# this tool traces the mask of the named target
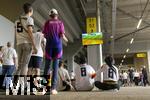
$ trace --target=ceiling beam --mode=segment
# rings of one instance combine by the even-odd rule
[[[132,14],[125,11],[119,8],[117,8],[118,11],[134,19],[138,21],[140,20],[140,17],[137,17],[133,15]],[[142,22],[148,25],[150,25],[150,23],[148,23],[148,22],[143,20]]]
[[[70,18],[68,19],[72,24],[73,22],[74,28],[75,28],[77,32],[80,32],[75,34],[77,34],[82,33],[81,29],[78,24],[76,20],[75,19],[76,16],[72,14],[74,13],[72,12],[71,11],[66,2],[67,1],[64,2],[63,0],[59,0],[60,2],[61,6],[62,6],[66,9],[62,9],[65,10],[67,14],[65,15]],[[57,0],[57,1],[58,1],[58,0]]]
[[[81,7],[82,11],[82,13],[85,15],[83,16],[87,16],[87,15],[84,3],[83,2],[85,1],[81,0],[79,0],[75,2],[78,2],[80,7]]]
[[[69,7],[69,8],[73,14],[74,15],[76,15],[75,18],[79,26],[82,30],[84,32],[86,30],[85,25],[86,27],[85,22],[85,16],[81,16],[83,15],[80,13],[79,14],[79,10],[76,0],[65,0],[65,1]]]
[[[118,2],[117,6],[122,7],[132,6],[136,5],[140,5],[140,1],[138,0],[118,0]],[[146,4],[147,0],[141,0],[141,4],[144,5]],[[144,7],[144,6],[143,5],[143,7]]]
[[[117,15],[118,19],[117,17],[117,21],[126,20],[132,20],[134,18],[127,16],[126,17],[123,13],[123,15]],[[145,21],[150,19],[150,15],[142,18],[146,20]],[[135,16],[135,17],[140,18],[140,14],[139,16]],[[133,13],[132,15],[134,15]],[[136,21],[137,21],[137,20],[136,19]]]
[[[117,41],[132,34],[136,33],[140,31],[150,27],[150,25],[143,27],[139,29],[137,29],[132,32],[126,33],[126,34],[116,38],[115,41]]]
[[[42,15],[41,17],[41,15],[38,11],[34,10],[34,12],[33,17],[37,19],[35,20],[38,20],[41,24],[43,26],[45,21],[46,21],[43,17]]]
[[[49,9],[48,5],[44,2],[43,1],[43,5],[42,3],[37,9],[39,13],[40,11],[40,13],[46,20],[50,18],[49,17],[48,13]]]

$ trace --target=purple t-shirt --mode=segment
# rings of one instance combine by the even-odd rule
[[[62,48],[62,42],[61,38],[64,33],[65,33],[64,26],[63,22],[57,19],[51,19],[47,21],[44,26],[43,31],[44,35],[47,40],[47,44],[49,47],[50,48]]]

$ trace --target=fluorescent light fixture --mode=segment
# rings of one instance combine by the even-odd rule
[[[109,37],[112,39],[115,37],[112,35]]]
[[[140,19],[137,26],[137,28],[138,30],[141,24],[142,20],[142,19]]]
[[[125,60],[126,56],[126,55],[124,55],[123,57]]]
[[[134,38],[132,38],[130,42],[130,44],[132,44],[134,40]]]
[[[129,52],[129,48],[125,51],[128,52]]]
[[[123,63],[124,61],[125,60],[120,61]]]

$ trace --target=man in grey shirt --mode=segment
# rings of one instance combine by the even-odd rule
[[[58,83],[58,88],[57,86],[58,90],[63,91],[67,91],[71,90],[72,86],[71,87],[71,82],[69,74],[67,69],[64,68],[64,63],[65,62],[61,61],[59,63],[59,68],[58,73],[59,75],[58,80],[59,78]]]
[[[16,73],[18,75],[27,75],[28,65],[31,55],[32,51],[32,46],[33,48],[33,52],[36,53],[37,51],[36,46],[35,48],[35,44],[33,40],[33,33],[32,35],[33,31],[34,21],[31,16],[32,16],[33,12],[33,9],[31,5],[27,3],[26,2],[23,6],[24,11],[25,15],[20,17],[15,23],[16,29],[16,35],[17,47],[18,59],[19,59],[18,63],[19,63],[18,69]]]

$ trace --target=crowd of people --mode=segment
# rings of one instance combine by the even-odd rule
[[[40,74],[40,69],[42,65],[43,56],[45,59],[44,76],[47,81],[50,79],[50,67],[52,62],[53,75],[52,73],[52,80],[51,93],[53,94],[57,94],[56,88],[58,76],[58,69],[59,59],[61,59],[63,54],[62,49],[62,39],[64,39],[67,43],[68,39],[65,36],[64,24],[63,23],[58,17],[58,13],[56,9],[51,9],[48,14],[50,18],[46,21],[43,27],[43,29],[44,30],[35,32],[34,27],[34,20],[31,16],[33,15],[33,8],[31,4],[27,3],[23,4],[24,15],[20,15],[16,21],[15,22],[15,39],[16,41],[14,45],[15,45],[16,49],[14,49],[12,44],[9,41],[7,44],[7,48],[5,45],[2,49],[0,55],[0,68],[2,68],[2,75],[6,78],[2,79],[5,81],[1,81],[1,86],[7,89],[10,85],[10,84],[13,79],[13,84],[17,85],[18,81],[23,84],[24,84],[24,80],[18,78],[21,77],[19,76],[24,77],[25,81],[27,80],[27,75],[31,76],[32,75],[39,76]],[[47,86],[46,90],[50,90],[48,86]],[[35,82],[36,86],[37,82]],[[27,84],[25,84],[26,88]]]
[[[126,71],[122,71],[120,74],[120,80],[122,84],[124,87],[127,86],[145,86],[149,85],[148,76],[147,71],[145,66],[143,66],[139,71],[136,69],[131,68],[133,67],[130,68]]]
[[[114,62],[113,58],[111,56],[107,56],[105,59],[105,64],[99,68],[97,72],[96,72],[92,66],[87,64],[86,59],[85,57],[80,58],[79,65],[80,66],[75,66],[74,73],[74,77],[72,80],[70,77],[67,70],[62,66],[64,65],[61,61],[60,64],[59,75],[58,90],[63,91],[75,90],[76,91],[92,91],[94,87],[96,87],[101,90],[113,90],[118,91],[120,88],[119,79],[118,68],[114,66],[113,62]]]

